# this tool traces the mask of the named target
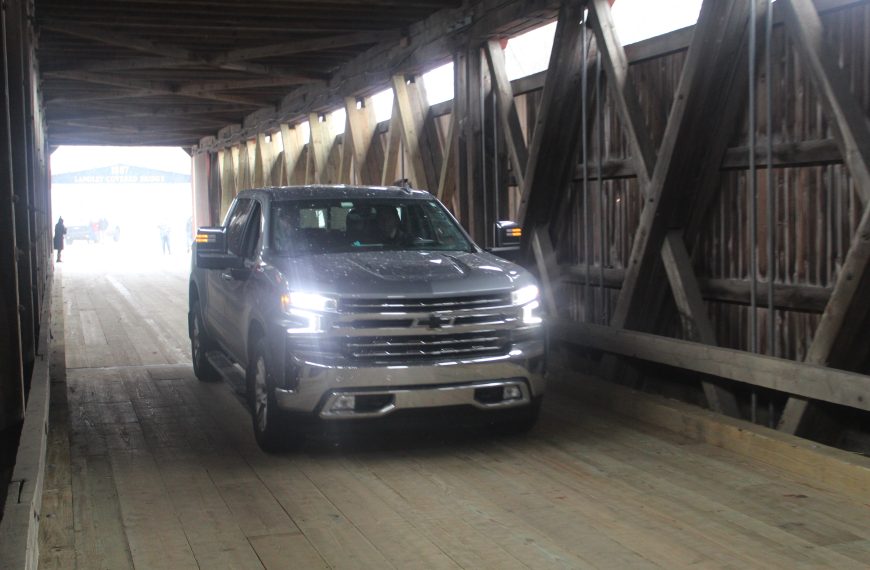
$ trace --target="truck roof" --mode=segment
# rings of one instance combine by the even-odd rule
[[[249,197],[260,194],[267,194],[271,200],[285,200],[319,198],[333,199],[338,198],[393,198],[431,200],[435,197],[427,191],[393,186],[366,186],[344,185],[305,185],[303,186],[292,186],[270,187],[246,190],[239,193],[238,197]]]

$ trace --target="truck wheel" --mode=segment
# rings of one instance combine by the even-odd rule
[[[190,307],[191,315],[190,335],[191,343],[191,351],[194,373],[199,380],[208,382],[217,381],[219,377],[216,371],[206,358],[206,353],[213,348],[213,342],[208,336],[204,329],[198,300],[194,300]]]
[[[302,435],[294,430],[278,407],[273,383],[266,356],[268,348],[265,338],[260,338],[253,345],[247,368],[247,381],[255,438],[260,448],[267,452],[274,452],[285,451],[299,446],[302,442]]]

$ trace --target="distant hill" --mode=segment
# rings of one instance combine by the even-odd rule
[[[82,171],[52,175],[52,183],[59,184],[156,184],[179,183],[190,183],[191,179],[190,175],[119,164],[111,166]]]

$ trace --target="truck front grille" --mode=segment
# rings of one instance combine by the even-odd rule
[[[370,365],[379,364],[413,364],[500,355],[506,353],[511,336],[504,331],[478,331],[471,333],[401,336],[358,336],[333,338],[321,336],[298,335],[293,337],[290,347],[296,354],[304,358],[325,358],[338,360],[350,364]]]
[[[466,310],[509,306],[511,302],[510,292],[456,297],[414,298],[346,298],[341,301],[339,311],[345,313],[404,313]]]
[[[347,355],[354,360],[375,363],[384,363],[416,361],[460,359],[501,354],[505,351],[506,339],[505,335],[497,331],[481,331],[472,333],[391,337],[353,337],[347,339],[345,345]]]

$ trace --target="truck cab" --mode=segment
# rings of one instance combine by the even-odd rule
[[[297,442],[313,424],[423,416],[426,410],[453,411],[461,416],[520,429],[533,426],[544,391],[545,345],[537,283],[525,269],[476,246],[446,208],[428,192],[394,187],[306,186],[245,190],[236,197],[221,227],[199,229],[193,246],[188,320],[194,370],[202,381],[218,378],[216,358],[231,362],[242,370],[257,442],[266,450],[280,449]]]

